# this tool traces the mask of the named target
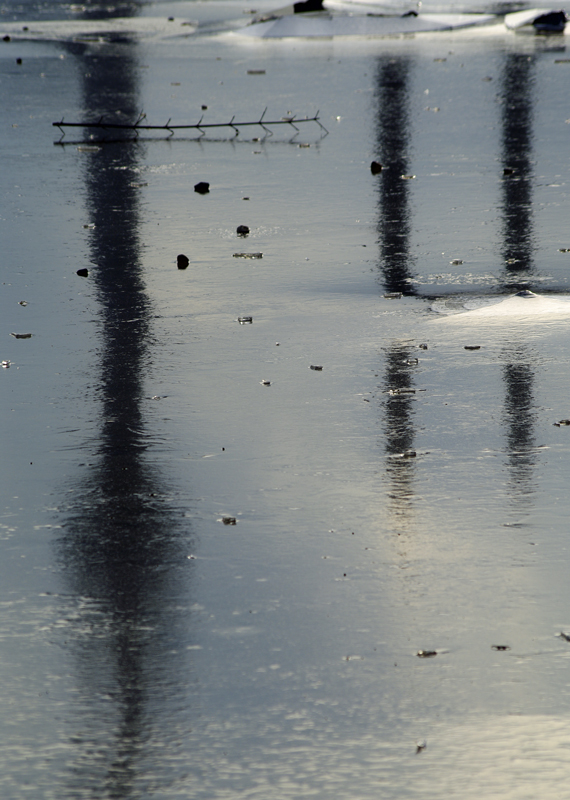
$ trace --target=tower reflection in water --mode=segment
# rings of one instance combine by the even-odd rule
[[[376,90],[378,107],[377,118],[377,148],[379,157],[384,167],[379,185],[379,221],[378,225],[380,256],[379,265],[383,284],[387,292],[399,292],[409,295],[415,293],[411,282],[413,261],[410,255],[411,216],[408,179],[404,178],[409,172],[409,151],[411,135],[409,109],[409,86],[414,64],[409,56],[393,58],[379,58],[377,67]],[[415,435],[413,385],[414,357],[418,350],[404,343],[396,341],[384,348],[386,353],[383,383],[384,399],[383,403],[385,431],[386,467],[390,485],[391,511],[403,521],[410,513],[412,508],[415,461],[412,455]]]
[[[160,469],[152,461],[153,438],[145,419],[145,377],[153,363],[152,330],[153,309],[144,285],[137,179],[143,144],[127,141],[102,145],[97,152],[88,152],[84,177],[87,212],[93,228],[89,233],[90,275],[98,304],[99,331],[96,374],[85,391],[94,394],[100,405],[100,422],[97,440],[84,447],[80,459],[90,461],[88,472],[72,495],[79,498],[69,509],[58,554],[67,589],[76,608],[66,644],[73,654],[77,684],[77,734],[72,738],[76,753],[69,783],[69,796],[88,796],[128,797],[152,773],[156,780],[165,769],[173,770],[189,716],[183,697],[188,679],[179,646],[188,622],[182,580],[188,567],[188,532],[177,522]],[[135,120],[139,109],[135,44],[123,45],[120,55],[100,57],[75,45],[72,50],[83,78],[85,116],[109,115],[119,110],[123,120]]]
[[[502,188],[502,253],[504,264],[503,282],[510,290],[527,288],[534,272],[534,247],[532,197],[534,184],[532,153],[533,129],[533,100],[535,56],[508,52],[505,57],[502,73],[501,99],[502,103],[502,165],[503,169]]]
[[[501,221],[502,291],[506,293],[531,288],[537,276],[534,263],[533,198],[533,113],[536,55],[505,53],[501,79]],[[377,151],[384,168],[379,185],[379,269],[385,291],[413,294],[413,260],[410,256],[411,212],[409,181],[402,177],[410,172],[411,129],[409,105],[410,85],[415,65],[409,56],[392,58],[379,58],[377,72]],[[384,402],[385,442],[391,499],[399,501],[401,511],[411,509],[416,461],[401,456],[413,448],[415,436],[413,386],[416,345],[395,342],[387,346],[383,385],[386,398]],[[533,362],[525,343],[506,344],[502,352],[505,395],[503,419],[507,427],[506,442],[509,472],[509,492],[513,498],[523,495],[528,499],[533,487],[532,469],[536,462],[534,433],[533,392],[534,371]]]
[[[384,167],[379,185],[379,221],[378,225],[380,256],[380,267],[383,283],[388,292],[415,293],[411,282],[413,263],[410,253],[411,222],[410,217],[409,181],[405,177],[409,172],[409,148],[411,136],[409,114],[409,86],[413,64],[409,57],[379,59],[376,86],[378,108],[377,121],[377,146],[379,156]]]
[[[534,470],[536,463],[536,444],[534,430],[536,419],[536,411],[533,392],[534,372],[529,360],[528,346],[519,346],[503,351],[503,357],[507,363],[503,366],[503,379],[505,386],[505,398],[503,418],[506,426],[506,443],[507,463],[509,470],[509,494],[519,507],[521,500],[528,500],[535,489]]]
[[[504,262],[503,285],[509,292],[534,288],[532,281],[535,276],[534,254],[533,185],[533,128],[536,57],[518,53],[506,53],[504,59],[501,90],[502,108],[502,254]],[[504,364],[502,371],[505,392],[503,421],[506,426],[506,450],[509,473],[508,490],[516,508],[524,498],[528,502],[534,489],[533,469],[537,459],[534,430],[536,419],[533,390],[535,376],[532,355],[528,345],[520,341],[504,346],[500,357]]]

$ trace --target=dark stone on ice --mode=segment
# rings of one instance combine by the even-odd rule
[[[3,38],[4,43],[5,42],[9,42],[11,41],[11,37],[9,35],[5,35]]]
[[[189,260],[187,256],[183,254],[181,254],[177,256],[177,266],[179,270],[184,270],[188,267],[189,263]]]
[[[23,64],[22,63],[22,58],[19,57],[16,59],[16,63],[19,65]]]
[[[209,188],[210,184],[206,182],[198,182],[194,187],[194,191],[200,194],[205,194],[209,193]]]
[[[418,345],[419,349],[426,350],[428,349],[428,345],[424,343],[422,343]]]
[[[298,2],[293,3],[294,14],[322,11],[324,10],[322,0],[301,0]]]
[[[81,277],[88,277],[89,273],[87,269],[86,268],[82,268],[82,269],[77,270],[76,274]]]
[[[321,371],[323,370],[323,366],[319,365],[310,365],[309,369],[316,371]]]
[[[248,226],[244,225],[239,225],[237,228],[237,233],[238,235],[243,237],[247,236],[250,232],[250,230]]]
[[[224,517],[223,516],[222,521],[224,525],[236,525],[236,518],[232,517]]]
[[[481,346],[479,345],[466,345],[465,344],[464,349],[469,350],[477,350],[481,349]]]
[[[370,166],[371,174],[376,175],[382,172],[383,167],[380,163],[376,161],[372,161]]]

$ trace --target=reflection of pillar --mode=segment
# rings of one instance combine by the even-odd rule
[[[378,227],[380,251],[380,267],[386,291],[412,294],[409,247],[410,228],[409,181],[401,177],[409,173],[409,132],[408,87],[411,64],[409,57],[379,58],[377,81],[377,140],[378,156],[384,168],[378,177],[379,195],[379,218]],[[394,343],[386,351],[384,387],[385,396],[384,409],[385,445],[387,457],[386,470],[389,483],[390,508],[396,517],[406,517],[410,510],[414,469],[414,459],[411,455],[414,440],[412,379],[411,348],[404,344]]]
[[[409,136],[408,87],[411,62],[407,57],[395,58],[380,58],[378,67],[377,90],[378,113],[377,122],[377,137],[378,156],[384,168],[379,177],[379,220],[378,227],[380,250],[380,267],[385,287],[390,292],[395,291],[413,294],[413,286],[409,281],[411,274],[411,258],[409,252],[410,224],[409,196],[410,182],[401,177],[409,173]]]
[[[412,376],[415,360],[412,356],[412,348],[407,345],[396,343],[387,349],[384,385],[385,396],[384,407],[385,442],[387,457],[387,473],[390,483],[390,496],[393,502],[391,506],[396,515],[407,515],[413,496],[412,484],[415,468],[415,459],[413,455],[414,432],[413,415],[414,392]]]
[[[167,726],[157,732],[160,691],[173,695],[176,680],[176,658],[183,612],[171,610],[181,606],[176,576],[183,561],[181,531],[164,498],[165,492],[160,473],[147,457],[151,440],[143,413],[144,379],[152,363],[151,337],[152,307],[145,290],[140,241],[136,167],[142,145],[128,141],[103,145],[99,151],[85,153],[86,205],[93,228],[90,232],[91,276],[99,306],[100,337],[97,361],[100,371],[88,389],[101,403],[100,433],[89,456],[90,466],[85,479],[75,490],[76,503],[71,507],[58,550],[64,577],[73,595],[89,599],[79,614],[74,638],[68,635],[68,642],[77,658],[82,737],[74,764],[71,793],[80,787],[82,792],[119,798],[131,797],[142,757],[152,759],[147,769],[160,771],[147,742],[168,738]],[[120,57],[75,53],[84,79],[84,110],[91,116],[121,111],[124,119],[132,119],[139,108],[134,44]]]
[[[502,121],[503,215],[502,235],[503,241],[502,254],[505,265],[505,281],[510,287],[525,288],[534,269],[533,258],[532,191],[533,176],[532,171],[532,143],[534,63],[534,57],[509,52],[505,57],[502,82],[503,117]]]
[[[533,469],[536,463],[536,456],[534,430],[536,415],[533,392],[534,371],[530,363],[526,346],[519,346],[503,354],[507,362],[503,368],[503,378],[505,386],[504,421],[507,427],[507,453],[510,476],[510,494],[513,499],[520,500],[522,496],[529,495],[534,491],[533,482]]]
[[[502,166],[503,171],[502,236],[502,255],[505,263],[503,279],[508,288],[521,290],[528,287],[534,271],[534,246],[532,205],[533,175],[532,154],[533,132],[533,97],[535,57],[516,53],[507,53],[502,74]],[[507,426],[507,450],[511,498],[518,500],[532,492],[532,476],[535,463],[534,436],[533,386],[534,374],[524,347],[518,346],[505,354],[506,363],[503,369],[503,379],[505,387],[504,420]]]

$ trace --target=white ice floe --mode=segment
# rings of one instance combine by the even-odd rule
[[[351,13],[337,14],[322,12],[311,14],[294,14],[278,16],[253,23],[241,29],[237,33],[253,37],[264,38],[355,36],[382,36],[428,32],[445,31],[487,24],[497,21],[497,16],[486,14],[442,14],[374,15],[369,7],[366,13],[361,14]],[[333,3],[336,7],[347,4]]]
[[[0,23],[0,37],[9,37],[14,40],[107,43],[119,42],[123,40],[149,38],[167,39],[192,34],[196,31],[197,23],[181,19],[169,19],[165,17],[126,17],[101,20],[67,20],[9,23]]]
[[[315,38],[344,36],[377,37],[457,30],[487,26],[502,32],[531,28],[539,32],[563,31],[567,18],[565,11],[546,8],[540,8],[505,15],[478,13],[435,13],[422,11],[420,2],[416,10],[398,11],[375,0],[306,0],[255,17],[249,24],[229,25],[229,29],[240,35],[256,38]],[[130,39],[147,39],[166,40],[188,36],[201,31],[198,22],[162,17],[143,16],[94,20],[80,19],[38,22],[0,24],[0,36],[18,40],[100,43],[118,43]]]
[[[501,15],[481,13],[435,13],[421,9],[421,1],[413,8],[402,13],[402,9],[378,0],[306,0],[256,17],[249,25],[240,29],[238,33],[251,37],[266,38],[357,36],[372,37],[455,30],[494,24],[496,28],[504,32],[506,28]],[[530,26],[541,32],[563,32],[567,18],[564,11],[547,8],[539,8],[531,11],[509,14],[504,20],[508,29]]]
[[[524,290],[501,301],[470,310],[465,311],[454,314],[443,315],[434,322],[438,323],[466,325],[473,325],[478,323],[507,324],[515,321],[526,322],[538,322],[566,318],[570,318],[570,297],[546,297]]]
[[[515,30],[527,27],[531,27],[540,32],[562,32],[568,19],[565,11],[548,8],[536,8],[512,13],[506,15],[504,19],[504,24],[508,29]]]

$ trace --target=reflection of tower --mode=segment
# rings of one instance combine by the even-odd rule
[[[386,399],[384,403],[384,412],[387,464],[387,473],[390,483],[390,496],[392,500],[392,510],[396,516],[405,516],[409,513],[413,495],[412,484],[415,468],[415,459],[413,455],[414,433],[413,414],[414,393],[412,375],[416,360],[411,357],[412,349],[407,345],[395,343],[387,349],[384,388]]]
[[[533,468],[536,463],[536,456],[534,432],[535,415],[533,389],[534,372],[530,363],[526,345],[519,345],[504,352],[504,357],[507,362],[503,368],[503,378],[505,385],[504,419],[507,426],[507,451],[510,476],[510,494],[513,499],[519,501],[524,496],[530,495],[533,491]]]
[[[411,261],[409,252],[410,222],[409,200],[410,182],[401,177],[409,173],[409,138],[408,87],[411,62],[407,57],[393,58],[381,58],[379,62],[377,84],[377,98],[378,106],[377,129],[379,157],[384,168],[379,178],[380,209],[378,226],[380,250],[380,266],[385,287],[389,291],[397,291],[412,295],[414,286],[409,282]]]
[[[401,176],[409,174],[409,108],[408,87],[412,61],[407,57],[379,59],[377,82],[377,141],[378,155],[384,168],[379,177],[379,218],[378,227],[380,251],[380,267],[386,291],[412,294],[409,247],[410,229],[409,188],[410,182]],[[411,347],[395,342],[386,352],[384,417],[388,475],[392,510],[397,517],[405,518],[410,510],[414,469],[414,459],[411,455],[414,437],[413,418],[413,403]]]
[[[534,57],[510,52],[505,58],[502,80],[503,117],[502,122],[503,206],[503,242],[502,253],[505,264],[505,281],[510,287],[525,288],[534,269],[533,258],[532,193],[532,136],[533,106],[532,93],[534,78]]]
[[[504,282],[509,289],[523,290],[528,287],[534,271],[533,248],[532,184],[534,179],[532,167],[534,56],[509,52],[505,57],[502,79],[502,161],[503,173],[502,253],[505,264]],[[533,388],[534,372],[524,345],[513,346],[504,355],[506,362],[503,371],[505,390],[504,417],[507,427],[507,447],[511,497],[519,502],[522,496],[528,496],[532,490],[532,474],[535,463],[534,436]]]
[[[130,797],[141,771],[140,762],[147,758],[148,769],[159,775],[158,756],[153,754],[153,743],[164,749],[167,739],[170,753],[176,750],[166,721],[160,729],[160,706],[175,693],[178,677],[184,688],[188,679],[175,654],[184,624],[180,592],[177,576],[183,559],[181,530],[167,504],[162,477],[147,455],[153,440],[145,428],[143,409],[144,377],[152,363],[151,336],[152,307],[145,289],[141,259],[136,170],[141,144],[126,142],[103,145],[99,151],[86,153],[85,182],[87,207],[94,229],[90,231],[91,275],[99,305],[100,334],[98,360],[100,371],[89,390],[101,403],[99,438],[89,456],[90,470],[73,495],[79,498],[71,507],[59,545],[59,556],[65,581],[72,594],[83,599],[67,640],[77,662],[81,736],[77,744],[70,797],[80,786],[82,794],[92,788],[92,796]],[[73,49],[84,77],[84,106],[89,115],[122,113],[124,119],[133,119],[137,111],[136,61],[131,47],[123,46],[123,56],[91,56]]]

